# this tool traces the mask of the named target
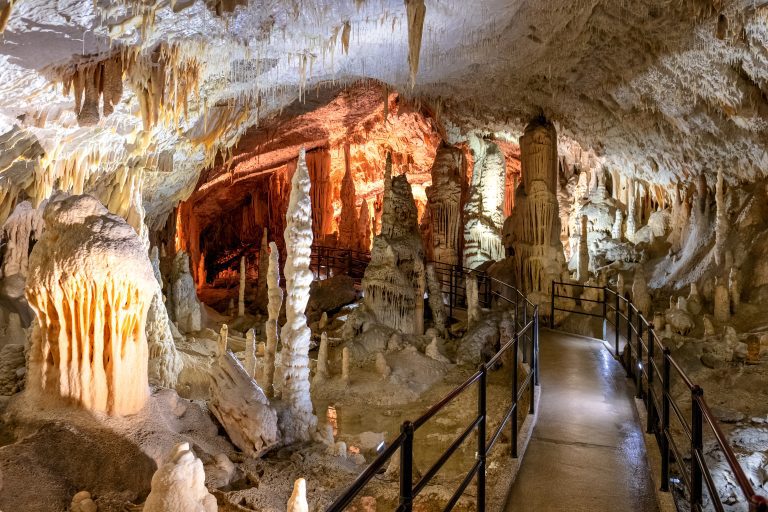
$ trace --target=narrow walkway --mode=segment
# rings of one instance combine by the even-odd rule
[[[564,511],[572,512],[657,511],[653,486],[648,470],[640,424],[633,404],[631,382],[626,379],[624,370],[600,341],[543,330],[540,337],[541,405],[538,421],[507,503],[506,512],[541,512]]]

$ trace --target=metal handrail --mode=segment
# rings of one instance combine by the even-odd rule
[[[447,461],[476,430],[477,433],[477,459],[449,500],[444,510],[449,511],[456,505],[472,479],[476,479],[476,510],[485,510],[486,492],[485,474],[487,457],[495,445],[503,430],[511,419],[511,457],[518,457],[518,405],[525,392],[529,393],[529,414],[535,413],[535,387],[538,383],[539,309],[529,301],[515,287],[502,283],[524,298],[522,311],[523,320],[522,325],[488,362],[481,365],[475,373],[431,407],[415,421],[406,421],[401,426],[401,433],[389,445],[328,508],[327,512],[337,512],[345,509],[380,470],[381,471],[399,449],[400,455],[400,500],[396,511],[411,512],[414,500],[437,474]],[[440,456],[414,486],[413,481],[414,433],[476,382],[478,383],[477,414],[463,431]],[[489,371],[502,356],[511,349],[512,359],[511,363],[512,377],[511,404],[504,413],[500,424],[491,436],[489,444],[486,431],[488,411],[487,402],[487,378]],[[529,358],[531,373],[518,385],[519,348],[521,341],[529,337],[531,341]],[[513,321],[516,327],[519,323],[520,311],[516,300]],[[533,309],[531,318],[527,315],[529,304]],[[491,280],[486,276],[486,282],[490,284]],[[452,281],[451,290],[455,289]]]
[[[693,382],[655,333],[653,323],[648,321],[643,314],[630,299],[607,287],[602,287],[603,304],[602,315],[581,311],[563,309],[556,306],[556,298],[577,299],[577,297],[557,295],[555,285],[586,289],[600,288],[595,286],[552,281],[553,291],[550,315],[550,327],[554,329],[555,311],[562,311],[589,316],[603,316],[603,339],[608,342],[606,325],[610,323],[615,326],[614,356],[620,359],[619,346],[621,319],[626,323],[626,349],[630,355],[624,361],[627,377],[634,377],[639,399],[643,397],[647,413],[647,433],[654,434],[661,452],[661,491],[669,491],[670,475],[670,464],[673,460],[679,466],[684,486],[688,491],[692,511],[701,511],[703,506],[703,490],[705,485],[715,509],[719,511],[724,509],[722,501],[715,488],[711,471],[704,458],[703,449],[704,426],[708,426],[730,469],[741,492],[746,499],[750,512],[768,512],[768,498],[755,492],[718,422],[705,400],[703,389]],[[691,394],[691,413],[689,421],[671,393],[671,382],[672,372]],[[690,447],[688,454],[682,454],[669,426],[672,415],[678,419]],[[658,349],[663,361],[661,369],[656,363],[655,355]],[[684,470],[685,459],[690,459],[690,474]],[[621,301],[626,303],[626,315],[621,312]],[[660,397],[656,387],[660,382],[662,390]],[[592,300],[579,299],[583,302],[596,302]],[[647,390],[644,394],[643,381]],[[609,319],[608,312],[614,317]]]

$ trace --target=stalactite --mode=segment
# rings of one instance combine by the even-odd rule
[[[418,71],[424,21],[426,13],[426,8],[424,0],[405,0],[407,14],[408,28],[408,60],[410,72],[410,82],[412,89],[415,85],[415,82]]]
[[[30,360],[30,387],[47,396],[69,400],[88,410],[120,415],[136,413],[143,407],[148,396],[148,350],[145,329],[148,308],[157,284],[145,247],[133,229],[122,219],[110,213],[92,196],[75,196],[50,201],[45,210],[46,229],[31,253],[26,296],[37,316],[40,329],[32,341]]]
[[[286,282],[286,322],[281,333],[283,348],[281,355],[282,373],[282,396],[288,407],[281,426],[286,444],[308,440],[316,427],[317,419],[314,415],[310,395],[309,368],[309,350],[311,333],[307,325],[305,311],[313,275],[309,267],[312,241],[312,208],[310,192],[310,178],[305,159],[305,153],[303,148],[300,152],[296,170],[293,176],[284,236],[286,245],[286,260],[284,270]]]
[[[265,274],[268,287],[268,319],[265,327],[266,337],[266,346],[264,366],[265,368],[265,380],[263,386],[268,396],[272,396],[274,392],[275,357],[278,340],[278,319],[283,300],[283,292],[280,286],[279,259],[279,254],[277,246],[273,241],[269,245],[269,252],[266,258],[268,271]]]
[[[341,379],[347,386],[350,382],[350,360],[349,349],[346,345],[342,349],[342,374]]]
[[[2,276],[9,276],[17,274],[27,276],[30,247],[42,234],[45,225],[43,215],[47,201],[43,202],[36,210],[28,200],[18,203],[12,213],[6,220],[2,228],[2,239],[6,241],[5,253],[2,262]]]

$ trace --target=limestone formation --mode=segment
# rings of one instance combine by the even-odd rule
[[[730,309],[733,314],[737,313],[741,302],[741,281],[739,268],[731,267],[729,274],[728,285],[728,289],[730,300]]]
[[[210,409],[225,429],[233,443],[249,457],[260,457],[280,442],[280,436],[277,425],[277,415],[262,390],[240,364],[231,352],[227,352],[217,359],[212,371],[210,389],[211,394]]]
[[[349,348],[345,346],[342,350],[342,377],[341,375],[342,380],[345,384],[349,384],[350,380],[350,359]]]
[[[228,345],[228,324],[222,324],[219,333],[217,340],[217,356],[220,357],[226,353]]]
[[[286,414],[281,419],[281,428],[286,444],[307,440],[314,432],[317,420],[313,413],[313,408],[310,396],[309,367],[310,330],[307,324],[305,312],[313,276],[309,267],[313,236],[312,229],[312,211],[310,197],[310,181],[305,159],[305,154],[302,148],[292,180],[289,204],[286,216],[286,227],[284,235],[287,255],[284,270],[286,282],[286,322],[281,331],[282,351],[281,355],[282,373],[282,397],[287,406]]]
[[[254,379],[256,378],[256,359],[257,351],[255,330],[252,328],[246,332],[245,359],[245,369],[249,376]]]
[[[42,234],[44,227],[43,213],[47,200],[43,202],[38,208],[34,208],[29,201],[23,201],[18,204],[2,226],[2,239],[6,242],[5,251],[2,261],[2,276],[10,276],[18,274],[23,276],[27,276],[30,247]]]
[[[461,176],[463,155],[460,149],[450,146],[443,145],[438,148],[431,171],[432,179],[432,185],[426,189],[431,219],[434,260],[446,264],[455,265],[459,263],[459,249],[462,235],[461,222],[462,211],[461,204]]]
[[[724,323],[730,321],[730,299],[729,292],[727,287],[720,278],[716,278],[715,282],[713,303],[714,301],[714,318],[716,322]]]
[[[171,322],[166,309],[162,292],[163,281],[160,270],[159,253],[156,245],[150,249],[150,260],[156,283],[152,299],[147,313],[146,334],[149,353],[148,368],[149,382],[160,387],[174,388],[177,384],[178,376],[182,369],[183,363],[175,345]]]
[[[518,187],[512,219],[512,236],[511,243],[515,261],[517,284],[524,293],[533,294],[532,298],[537,302],[544,302],[551,293],[551,282],[560,278],[564,263],[562,243],[560,239],[560,224],[556,192],[557,188],[557,134],[553,125],[545,120],[539,119],[528,124],[520,140],[523,181]]]
[[[194,280],[190,271],[189,256],[181,250],[176,256],[174,260],[175,272],[175,277],[172,290],[173,296],[173,305],[174,317],[178,327],[182,333],[198,332],[201,328],[202,320],[202,307],[197,298]]]
[[[467,311],[467,325],[471,327],[479,321],[481,316],[481,310],[479,302],[479,294],[477,276],[473,273],[469,273],[466,278],[466,289]]]
[[[506,172],[504,155],[496,144],[482,139],[470,138],[474,161],[468,200],[464,206],[464,266],[473,269],[486,262],[502,260],[504,256],[504,247],[502,241],[502,232],[504,219],[503,210]]]
[[[651,297],[648,291],[646,278],[642,267],[638,267],[635,272],[632,288],[632,301],[637,309],[646,316],[651,315]]]
[[[387,361],[385,356],[382,352],[378,352],[376,355],[375,365],[377,373],[383,378],[381,379],[387,379],[392,374],[392,370]]]
[[[715,232],[715,263],[718,265],[722,264],[725,251],[725,245],[727,236],[728,224],[728,219],[725,200],[724,186],[722,168],[717,172],[716,187],[716,195],[715,193],[716,205]]]
[[[25,372],[26,374],[24,347],[23,345],[10,343],[5,345],[0,348],[0,396],[10,396],[20,391],[23,387]]]
[[[265,357],[264,362],[265,374],[263,386],[268,396],[272,396],[274,389],[275,358],[278,340],[278,319],[282,305],[283,297],[283,291],[280,285],[279,262],[279,253],[275,242],[269,243],[268,264],[268,269],[266,274],[268,286],[268,319],[265,326],[266,338]]]
[[[443,363],[450,363],[450,360],[441,353],[439,346],[438,337],[433,337],[431,342],[425,349],[425,355],[430,358]]]
[[[363,252],[367,252],[371,250],[372,234],[372,227],[371,214],[367,200],[363,199],[360,206],[357,225],[358,227],[358,234],[357,238],[358,244],[357,249]]]
[[[612,236],[614,240],[621,241],[622,239],[623,214],[621,209],[616,209],[615,219],[612,230]]]
[[[205,485],[205,475],[202,461],[194,455],[188,442],[182,442],[177,445],[168,456],[165,463],[152,476],[151,489],[143,508],[143,512],[216,512],[218,508],[216,498],[209,493]]]
[[[447,318],[441,285],[435,274],[434,264],[430,263],[426,265],[426,281],[428,290],[428,300],[432,316],[434,326],[441,334],[445,332]]]
[[[328,338],[326,332],[321,333],[321,340],[318,352],[318,357],[315,375],[313,380],[313,384],[318,384],[323,382],[329,377],[328,366]]]
[[[628,188],[627,203],[626,235],[626,237],[629,241],[634,242],[636,230],[636,214],[635,207],[636,199],[635,182],[631,177],[628,181],[627,190]]]
[[[589,254],[587,237],[588,233],[587,229],[588,225],[588,220],[586,216],[582,216],[580,225],[581,225],[578,256],[577,279],[578,282],[582,283],[589,279]]]
[[[385,179],[384,201],[381,232],[374,239],[370,262],[365,272],[362,282],[365,308],[375,317],[378,322],[391,328],[410,334],[419,334],[423,332],[424,312],[424,294],[426,286],[426,272],[424,262],[424,252],[417,219],[417,212],[410,185],[405,175],[391,177],[391,156],[388,155]]]
[[[145,329],[148,308],[157,285],[146,250],[133,228],[120,218],[110,214],[94,197],[84,195],[53,199],[44,209],[45,231],[30,254],[26,296],[41,326],[31,343],[29,385],[46,396],[66,399],[88,410],[120,415],[137,413],[144,405],[148,395],[148,350]]]
[[[240,262],[239,282],[238,303],[238,317],[245,317],[245,299],[246,277],[246,260],[245,256],[242,256]]]
[[[306,482],[304,478],[300,478],[295,481],[292,494],[288,502],[286,512],[308,512],[309,510],[306,494]]]
[[[695,316],[700,314],[702,310],[702,301],[700,296],[698,290],[696,283],[691,283],[690,288],[689,294],[687,298],[687,308],[690,313]]]
[[[358,212],[356,208],[356,195],[354,179],[353,179],[349,153],[350,149],[347,143],[344,148],[345,158],[345,173],[341,185],[340,197],[341,201],[341,214],[339,219],[338,238],[338,246],[343,248],[356,249],[361,245],[357,239],[359,235],[358,216]]]
[[[267,227],[263,229],[259,254],[258,281],[257,294],[257,298],[260,305],[268,301],[268,274],[270,262],[270,245],[268,239],[268,232]]]

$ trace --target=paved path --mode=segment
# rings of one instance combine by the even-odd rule
[[[632,400],[633,388],[623,369],[600,341],[542,330],[540,341],[540,377],[542,389],[539,418],[506,507],[507,512],[540,512],[565,511],[572,512],[657,511],[653,486],[648,470],[641,428]]]

